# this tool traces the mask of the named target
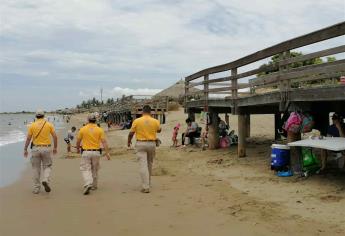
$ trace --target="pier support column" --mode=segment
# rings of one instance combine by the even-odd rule
[[[209,125],[209,129],[208,138],[209,149],[217,149],[219,146],[219,140],[218,123],[218,114],[214,112],[210,112],[210,116],[211,120],[212,123]]]
[[[228,126],[230,128],[229,116],[226,112],[225,117],[225,122]]]
[[[246,138],[249,138],[250,136],[250,130],[251,132],[250,125],[251,127],[250,122],[250,114],[246,114],[245,116],[246,126]]]
[[[195,113],[190,111],[188,113],[188,118],[190,118],[194,123],[195,119]]]
[[[329,112],[325,111],[319,111],[318,110],[317,115],[312,116],[314,117],[315,124],[314,128],[320,131],[321,135],[326,136],[327,134],[327,129],[329,125]]]
[[[247,129],[246,115],[242,114],[240,115],[238,115],[238,157],[245,157],[246,155],[246,141]]]

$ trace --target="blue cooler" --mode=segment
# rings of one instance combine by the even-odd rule
[[[287,168],[290,164],[290,147],[286,145],[277,144],[273,144],[271,148],[272,148],[271,157],[271,169],[274,170],[282,170]]]

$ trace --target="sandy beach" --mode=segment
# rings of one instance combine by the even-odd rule
[[[81,235],[187,235],[266,235],[345,235],[345,188],[344,173],[339,172],[325,176],[313,176],[307,179],[301,179],[296,177],[286,178],[278,178],[270,169],[270,148],[273,138],[273,117],[268,115],[252,116],[253,125],[246,158],[237,158],[237,147],[212,151],[195,148],[170,148],[172,128],[178,121],[184,127],[185,114],[181,110],[168,113],[167,124],[162,126],[163,130],[159,137],[162,141],[162,146],[157,149],[157,157],[154,164],[153,188],[150,194],[141,194],[138,167],[133,150],[126,150],[127,131],[112,130],[106,133],[111,149],[111,160],[102,159],[100,172],[99,189],[88,196],[82,195],[82,180],[79,168],[80,159],[78,155],[67,158],[63,137],[66,131],[59,132],[59,153],[55,156],[52,177],[52,192],[48,194],[43,192],[36,196],[31,193],[31,174],[29,166],[17,182],[0,190],[0,235],[6,236]],[[67,128],[73,125],[80,127],[85,121],[85,115],[75,115]],[[231,127],[237,127],[236,116],[230,116]]]

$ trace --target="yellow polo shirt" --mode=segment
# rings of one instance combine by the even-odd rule
[[[50,145],[51,143],[50,135],[52,135],[55,131],[53,124],[52,124],[44,119],[43,118],[39,118],[41,119],[38,119],[29,126],[28,131],[28,135],[31,135],[33,140],[33,144],[36,145]],[[43,128],[44,121],[45,122],[46,122],[44,126]],[[40,133],[40,131],[42,127],[42,131]],[[38,136],[36,139],[37,134]]]
[[[85,149],[100,149],[100,145],[101,141],[105,139],[105,137],[104,130],[96,125],[97,124],[90,123],[81,128],[78,134],[77,139],[82,141],[82,148]]]
[[[143,116],[134,120],[131,128],[131,132],[134,132],[136,136],[137,141],[154,141],[158,138],[157,137],[156,135],[158,130],[160,130],[160,122],[156,119],[155,119],[148,115],[143,115]]]

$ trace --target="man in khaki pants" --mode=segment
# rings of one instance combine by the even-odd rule
[[[109,161],[110,157],[108,146],[105,137],[104,130],[97,126],[96,122],[97,118],[95,114],[89,114],[88,119],[89,123],[80,129],[77,139],[77,150],[79,154],[80,149],[80,145],[82,142],[82,156],[81,160],[80,167],[84,181],[84,189],[83,194],[87,196],[90,192],[90,190],[96,190],[98,186],[98,172],[100,165],[99,163],[101,154],[101,149],[100,144],[102,143],[106,151],[106,156]]]
[[[37,195],[40,191],[41,183],[40,181],[42,176],[42,184],[46,192],[52,191],[49,185],[50,179],[50,175],[52,168],[51,148],[51,143],[50,136],[52,136],[54,143],[53,154],[57,154],[57,137],[53,125],[49,122],[44,119],[44,113],[41,109],[36,112],[36,121],[30,125],[28,129],[28,133],[24,148],[24,155],[25,159],[28,155],[27,149],[32,139],[32,155],[31,160],[33,171],[33,180],[34,182],[33,193]],[[41,165],[43,168],[43,173],[41,177]]]
[[[141,192],[146,193],[150,193],[151,180],[152,168],[153,160],[155,156],[156,143],[157,139],[157,133],[161,133],[160,123],[159,121],[151,117],[151,107],[146,104],[143,108],[143,116],[135,120],[132,125],[131,130],[128,136],[128,147],[130,147],[133,136],[136,135],[136,154],[140,164],[140,174],[142,182],[142,188]]]

